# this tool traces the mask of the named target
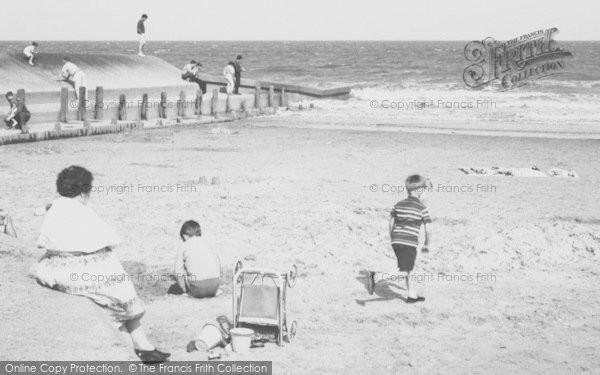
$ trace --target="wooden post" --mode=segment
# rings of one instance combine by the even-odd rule
[[[17,92],[17,98],[24,104],[22,105],[26,105],[26,97],[25,90],[23,89],[18,89]],[[29,132],[29,129],[27,124],[25,123],[24,125],[24,120],[22,117],[18,119],[21,124],[21,133],[24,134]],[[21,114],[18,116],[22,116],[25,114]]]
[[[285,88],[282,87],[281,90],[280,95],[281,93],[280,100],[280,106],[283,107],[287,107],[287,103],[286,98]]]
[[[86,95],[86,88],[84,87],[79,87],[78,100],[78,115],[77,117],[79,121],[86,121],[86,108],[87,104]]]
[[[275,106],[274,93],[274,88],[271,84],[271,86],[269,86],[268,105],[269,107],[273,107]]]
[[[103,99],[104,96],[103,87],[97,85],[95,93],[96,100],[94,108],[94,119],[97,120],[101,120],[103,117],[103,110],[104,106]]]
[[[202,115],[202,104],[203,94],[202,90],[198,90],[196,95],[195,106],[195,115],[199,115],[198,116]]]
[[[64,88],[61,88],[61,100],[60,104],[59,121],[65,123],[67,122],[68,100],[68,90],[66,87],[62,87]]]
[[[261,88],[260,83],[256,83],[255,90],[255,106],[257,109],[261,109]]]
[[[18,89],[17,92],[17,98],[18,98],[23,102],[21,103],[26,104],[25,90],[23,89]]]
[[[161,91],[161,99],[159,109],[159,118],[166,119],[167,96],[167,93],[163,91],[162,93]]]
[[[144,93],[142,97],[140,119],[143,121],[147,120],[148,99],[148,94]]]
[[[186,100],[186,95],[184,91],[182,90],[180,93],[178,104],[179,109],[178,112],[178,116],[182,117],[186,117],[186,109],[187,105]]]
[[[119,99],[118,118],[118,120],[123,121],[127,119],[126,97],[124,94],[120,94]]]
[[[228,94],[226,98],[226,113],[230,113],[232,111],[231,106],[231,95]]]
[[[217,89],[213,89],[212,97],[211,102],[211,113],[212,115],[216,115],[218,110],[218,102],[219,90]]]

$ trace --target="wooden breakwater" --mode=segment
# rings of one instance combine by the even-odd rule
[[[34,121],[24,133],[0,136],[0,145],[115,133],[143,128],[150,123],[150,128],[163,126],[169,121],[174,125],[192,122],[201,123],[221,122],[236,118],[275,113],[279,107],[288,108],[290,101],[299,102],[306,98],[323,98],[332,97],[339,98],[350,93],[349,88],[323,90],[283,84],[263,86],[264,82],[246,80],[242,81],[242,88],[253,88],[245,91],[240,95],[224,95],[218,87],[226,85],[224,80],[214,79],[207,82],[212,89],[210,93],[203,94],[200,90],[195,90],[195,94],[189,95],[190,90],[189,86],[179,90],[174,98],[174,91],[182,87],[106,90],[100,86],[91,91],[81,87],[78,98],[74,100],[72,92],[63,87],[58,94],[38,93],[27,94],[22,88],[17,93],[18,98],[29,106],[33,118],[37,117],[39,121]],[[52,131],[37,129],[43,124],[54,124]],[[75,124],[80,124],[77,128],[68,128]],[[47,101],[59,101],[49,105]],[[36,113],[35,109],[43,111]]]

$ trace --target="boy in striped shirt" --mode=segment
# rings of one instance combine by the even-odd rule
[[[391,212],[389,227],[392,247],[397,258],[397,264],[400,272],[406,272],[407,303],[423,302],[426,298],[417,296],[415,290],[411,287],[410,274],[414,267],[419,240],[419,236],[421,225],[423,225],[425,230],[425,239],[421,252],[428,252],[431,238],[431,220],[428,209],[421,201],[425,191],[428,187],[428,181],[422,175],[411,175],[406,180],[405,186],[409,196],[396,204]],[[374,290],[374,272],[369,272],[368,277],[368,285],[369,293],[372,294]]]

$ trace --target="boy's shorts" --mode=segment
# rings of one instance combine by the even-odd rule
[[[396,256],[397,260],[398,267],[400,271],[409,272],[413,270],[416,257],[416,247],[407,245],[399,244],[392,244],[393,249]]]

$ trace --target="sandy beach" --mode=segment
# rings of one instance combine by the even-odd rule
[[[0,147],[1,206],[12,214],[20,240],[7,247],[3,239],[1,288],[3,297],[18,289],[20,300],[28,300],[23,290],[40,288],[22,272],[42,254],[34,247],[44,217],[33,215],[34,209],[55,199],[55,174],[72,163],[84,166],[95,174],[95,187],[90,202],[99,214],[115,227],[125,242],[116,251],[129,273],[140,276],[135,285],[148,307],[144,320],[152,340],[173,353],[173,360],[201,360],[206,355],[185,353],[185,346],[203,325],[223,313],[231,317],[231,276],[235,261],[287,271],[292,264],[299,266],[298,284],[288,292],[288,318],[299,322],[297,339],[281,347],[271,344],[246,354],[223,353],[223,360],[273,360],[275,374],[336,373],[598,373],[600,366],[597,347],[600,343],[600,260],[600,218],[598,212],[600,172],[598,140],[491,136],[379,131],[376,123],[328,117],[316,112],[250,119],[224,125],[232,134],[211,134],[211,126],[181,129],[173,128]],[[419,254],[414,275],[426,300],[423,304],[406,305],[404,287],[395,280],[395,258],[389,244],[387,223],[392,205],[404,198],[403,181],[410,173],[422,173],[434,183],[426,202],[433,216],[434,236],[430,254]],[[171,273],[182,221],[197,219],[223,262],[224,294],[207,301],[165,294],[170,283],[159,276]],[[498,166],[527,168],[535,165],[544,171],[554,167],[577,171],[579,179],[465,176],[458,167]],[[69,347],[88,334],[72,328],[58,341],[66,344],[48,349],[49,358],[104,359],[114,351],[113,341],[88,358],[68,354]],[[10,359],[23,357],[22,333],[12,330],[11,338],[3,336]],[[390,274],[368,295],[362,270],[373,269]],[[39,320],[31,327],[40,341],[58,330]],[[0,332],[22,319],[1,306]],[[220,184],[199,184],[200,177],[217,177]],[[45,312],[52,319],[59,309]]]

